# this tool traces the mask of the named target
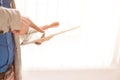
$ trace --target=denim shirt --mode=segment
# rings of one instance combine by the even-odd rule
[[[7,8],[10,8],[10,4],[11,0],[0,0],[0,5]]]

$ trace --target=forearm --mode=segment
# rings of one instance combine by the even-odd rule
[[[42,33],[44,33],[44,30],[43,29],[39,27],[29,19],[28,18],[24,18],[29,22],[29,26],[34,29]]]
[[[32,22],[31,23],[30,27],[31,27],[36,30],[42,33],[44,33],[44,30],[36,25]]]

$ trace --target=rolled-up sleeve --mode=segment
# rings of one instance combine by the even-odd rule
[[[19,11],[15,9],[9,9],[2,7],[0,7],[0,30],[2,30],[6,32],[8,32],[9,30],[13,31],[11,30],[20,30],[21,26],[21,17]]]

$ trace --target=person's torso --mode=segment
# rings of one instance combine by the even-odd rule
[[[14,42],[13,37],[11,32],[7,32],[3,34],[0,34],[0,72],[5,72],[7,67],[12,64],[14,56]],[[0,5],[7,8],[10,8],[10,0],[0,0]]]

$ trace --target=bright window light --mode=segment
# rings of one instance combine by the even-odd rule
[[[40,69],[76,69],[85,68],[102,67],[106,67],[110,66],[112,61],[114,52],[115,42],[118,26],[118,15],[117,0],[29,0],[18,0],[16,1],[17,7],[17,9],[19,9],[23,15],[30,17],[37,25],[45,25],[55,21],[59,21],[61,25],[57,28],[50,29],[46,31],[46,34],[49,35],[53,33],[58,32],[62,30],[71,28],[72,27],[80,26],[80,28],[54,37],[51,40],[39,45],[30,44],[30,45],[21,46],[22,54],[22,59],[23,69],[39,68]]]

